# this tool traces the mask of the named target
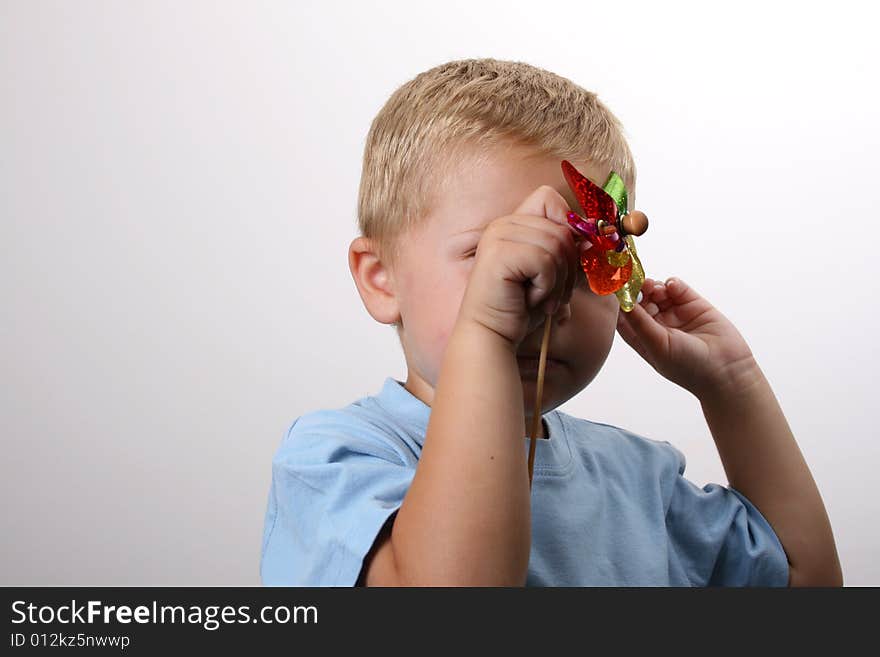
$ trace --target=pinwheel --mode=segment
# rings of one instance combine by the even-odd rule
[[[569,212],[567,219],[570,226],[592,245],[582,253],[581,263],[592,291],[599,295],[615,293],[623,311],[628,312],[632,310],[644,280],[644,272],[636,252],[633,235],[642,235],[649,225],[646,215],[639,211],[628,212],[627,190],[619,175],[612,171],[603,187],[599,187],[583,175],[567,160],[562,160],[562,168],[566,181],[583,209],[585,217],[580,217],[576,212]]]
[[[581,239],[587,239],[590,245],[582,250],[581,263],[591,290],[598,295],[616,294],[621,310],[630,312],[639,299],[640,290],[645,279],[644,272],[637,254],[633,237],[644,233],[648,226],[647,216],[641,211],[628,212],[628,199],[626,187],[619,175],[612,171],[602,188],[583,175],[568,160],[563,160],[561,166],[566,181],[584,212],[583,217],[570,210],[566,219]],[[537,376],[536,398],[528,460],[529,485],[531,486],[536,448],[536,437],[541,420],[541,404],[545,366],[552,316],[548,315],[545,322]]]

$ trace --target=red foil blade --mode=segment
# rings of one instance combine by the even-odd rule
[[[617,206],[613,198],[600,187],[581,174],[569,161],[562,160],[562,169],[567,182],[582,208],[587,219],[596,221],[603,220],[608,223],[617,225]]]
[[[600,187],[581,174],[569,161],[563,159],[562,168],[566,181],[584,212],[586,223],[576,215],[568,217],[568,223],[593,244],[593,247],[584,252],[581,257],[581,264],[587,277],[590,287],[594,293],[601,295],[611,294],[625,285],[632,273],[632,258],[626,258],[626,264],[621,267],[609,262],[609,253],[617,253],[622,245],[620,237],[615,241],[609,236],[599,234],[595,227],[598,220],[617,226],[618,221],[618,208],[613,198]]]

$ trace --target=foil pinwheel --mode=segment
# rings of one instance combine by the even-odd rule
[[[627,191],[624,182],[616,172],[612,171],[602,188],[582,174],[566,159],[561,164],[565,179],[584,212],[583,218],[574,212],[569,212],[567,219],[570,226],[592,245],[581,254],[581,263],[591,290],[598,295],[616,294],[622,311],[629,312],[634,307],[645,278],[644,272],[636,251],[633,235],[625,233],[623,219],[628,213]]]

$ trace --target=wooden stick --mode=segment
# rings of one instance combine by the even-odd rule
[[[539,360],[539,364],[536,382],[536,398],[533,416],[532,429],[530,439],[528,461],[528,468],[529,486],[531,491],[535,455],[537,434],[541,425],[542,417],[541,411],[542,405],[542,398],[544,378],[547,355],[552,319],[552,315],[548,314],[545,320],[544,330]]]

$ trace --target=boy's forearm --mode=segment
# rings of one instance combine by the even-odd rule
[[[526,458],[523,439],[524,415],[521,382],[514,349],[499,335],[481,326],[459,321],[448,342],[434,396],[429,424],[418,469],[393,526],[392,542],[398,574],[404,584],[469,585],[524,585],[530,548],[530,505]]]
[[[744,494],[761,512],[772,526],[785,550],[790,564],[790,584],[811,586],[842,585],[842,574],[830,523],[818,489],[768,381],[753,360],[741,372],[735,383],[699,395],[702,408],[731,486]]]

